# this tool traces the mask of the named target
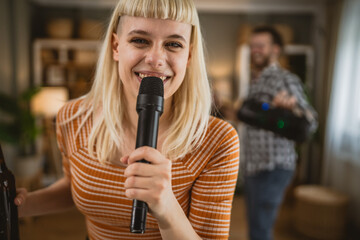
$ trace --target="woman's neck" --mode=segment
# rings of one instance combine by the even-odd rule
[[[136,134],[136,133],[138,122],[138,114],[136,110],[136,101],[128,101],[125,105],[126,109],[125,110],[125,117],[126,115],[124,126],[128,128],[129,132],[129,133],[137,135]],[[159,121],[159,135],[165,132],[168,128],[170,124],[171,114],[172,108],[171,110],[172,102],[172,98],[167,98],[169,99],[164,100],[164,109]]]

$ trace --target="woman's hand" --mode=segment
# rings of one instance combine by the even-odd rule
[[[24,188],[17,188],[16,191],[17,195],[14,200],[15,205],[18,206],[18,213],[19,217],[21,217],[23,216],[22,211],[22,207],[24,204],[27,198],[28,193],[26,189]]]
[[[170,160],[163,156],[160,152],[153,148],[147,146],[138,148],[128,156],[124,156],[120,161],[124,164],[128,165],[124,173],[126,178],[127,178],[124,185],[126,190],[125,195],[130,198],[143,201],[148,204],[151,214],[160,221],[165,218],[166,214],[170,211],[176,200],[172,190],[171,179],[171,168],[172,164]],[[147,160],[151,164],[136,162],[143,159]]]

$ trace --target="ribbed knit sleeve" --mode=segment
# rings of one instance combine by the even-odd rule
[[[62,108],[58,113],[56,119],[56,132],[58,147],[60,151],[62,157],[62,161],[63,171],[66,177],[70,178],[69,164],[68,155],[66,148],[66,142],[64,136],[63,130],[61,127],[63,120],[63,113]]]
[[[68,103],[60,109],[57,114],[56,121],[56,130],[57,140],[58,146],[62,156],[63,171],[66,176],[71,177],[70,170],[70,163],[69,159],[72,154],[77,151],[81,144],[79,141],[79,135],[78,128],[81,123],[82,119],[81,117],[76,118],[72,119],[74,115],[77,111],[82,100],[76,100]]]
[[[230,124],[223,121],[213,121],[210,127],[211,131],[204,143],[206,146],[203,147],[202,156],[206,158],[206,154],[212,156],[194,183],[192,190],[189,218],[194,228],[203,239],[228,239],[229,235],[230,217],[234,191],[237,179],[239,163],[239,141],[237,133]]]

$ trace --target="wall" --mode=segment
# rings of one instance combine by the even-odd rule
[[[0,91],[8,92],[14,94],[24,91],[28,86],[30,82],[30,54],[29,31],[30,31],[28,13],[28,0],[2,0],[0,3],[0,28],[2,35],[0,39],[0,70],[1,87]]]
[[[0,1],[0,32],[2,33],[2,37],[0,37],[0,91],[7,92],[15,92],[15,87],[12,83],[14,73],[12,67],[12,57],[10,45],[11,39],[12,37],[10,29],[10,19],[11,17],[9,11],[8,12],[10,1]]]

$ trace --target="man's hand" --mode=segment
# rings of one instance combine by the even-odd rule
[[[272,105],[276,107],[284,108],[292,110],[293,109],[294,109],[297,104],[297,99],[295,96],[291,96],[285,91],[280,91],[274,98],[272,102]]]

